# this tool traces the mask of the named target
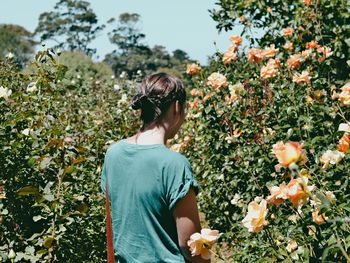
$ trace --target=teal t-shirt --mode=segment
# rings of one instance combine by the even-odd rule
[[[172,210],[178,200],[184,197],[192,185],[197,195],[201,188],[193,176],[191,165],[185,156],[168,148],[163,144],[142,145],[129,143],[124,139],[111,145],[106,152],[102,169],[101,182],[101,188],[105,194],[106,177],[108,182],[109,199],[111,203],[111,212],[113,232],[114,248],[117,255],[118,262],[139,263],[157,262],[176,263],[187,262],[180,251],[175,220],[172,214]]]

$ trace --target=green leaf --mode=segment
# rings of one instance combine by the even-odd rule
[[[32,186],[26,186],[22,188],[17,191],[17,195],[24,196],[33,195],[37,196],[41,194],[40,193],[38,189],[36,187]]]

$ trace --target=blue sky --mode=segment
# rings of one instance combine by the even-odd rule
[[[169,53],[176,49],[181,49],[187,52],[191,58],[197,60],[203,64],[207,63],[207,56],[211,55],[217,50],[223,52],[230,46],[229,36],[241,33],[242,27],[240,26],[229,32],[223,32],[219,34],[216,28],[216,24],[210,17],[208,10],[215,8],[217,0],[106,0],[89,0],[93,9],[97,15],[100,22],[105,23],[109,18],[113,17],[118,18],[119,14],[126,12],[141,14],[141,21],[140,26],[142,31],[146,36],[145,42],[150,46],[157,44],[165,46]],[[51,11],[57,0],[1,0],[0,23],[12,23],[21,25],[31,31],[36,28],[39,15],[45,11]],[[109,42],[106,29],[90,46],[96,49],[101,60],[106,54],[115,49]]]

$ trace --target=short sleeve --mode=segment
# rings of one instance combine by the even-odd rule
[[[171,210],[175,207],[176,203],[188,193],[191,186],[194,188],[196,196],[201,190],[201,189],[196,179],[194,178],[191,165],[185,156],[175,161],[171,164],[168,170],[167,179],[167,198],[168,202],[169,210]]]

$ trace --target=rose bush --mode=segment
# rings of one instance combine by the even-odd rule
[[[49,49],[38,53],[34,62],[22,71],[17,68],[11,58],[1,62],[0,73],[0,141],[1,145],[0,180],[0,261],[9,263],[9,258],[15,262],[106,262],[106,248],[104,198],[99,187],[102,160],[108,145],[122,136],[127,136],[139,125],[136,113],[126,107],[125,95],[129,100],[136,87],[133,83],[114,76],[107,65],[95,64],[84,55],[71,53],[59,56]]]
[[[349,20],[349,4],[341,1],[292,1],[257,2],[253,1],[227,1],[218,2],[220,9],[211,11],[220,28],[229,28],[236,20],[246,26],[242,36],[251,41],[244,40],[235,51],[238,56],[231,60],[225,51],[216,53],[208,67],[202,67],[200,75],[191,76],[193,82],[192,88],[198,91],[192,95],[191,108],[183,135],[192,136],[192,141],[180,150],[190,158],[195,172],[205,190],[200,195],[200,207],[205,213],[210,226],[225,233],[219,241],[230,248],[225,260],[242,262],[319,261],[344,262],[350,259],[350,236],[349,219],[350,207],[348,185],[350,167],[349,162],[349,126],[350,122],[349,95],[349,44],[346,33]],[[263,38],[258,39],[253,37],[250,30],[253,26],[265,29]],[[230,89],[233,85],[244,87],[239,95]],[[239,39],[238,35],[229,39]]]

